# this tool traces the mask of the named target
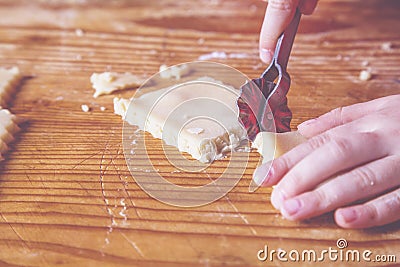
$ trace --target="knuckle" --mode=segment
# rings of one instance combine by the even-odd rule
[[[376,206],[374,205],[365,205],[361,207],[363,208],[367,218],[372,222],[374,222],[379,221],[380,215],[378,210]]]
[[[294,170],[288,175],[291,184],[296,185],[294,188],[300,188],[304,185],[306,180],[304,176],[301,172],[296,169],[292,169]]]
[[[374,131],[367,131],[369,132],[364,132],[363,131],[362,136],[365,138],[370,142],[376,142],[380,140],[380,134],[378,132]]]
[[[281,188],[285,188],[285,191],[286,197],[291,197],[300,193],[301,192],[303,192],[304,188],[307,184],[307,179],[301,171],[295,168],[291,170],[279,184],[280,187],[281,185]]]
[[[357,181],[357,185],[360,190],[364,190],[367,189],[376,184],[377,180],[375,173],[369,167],[365,166],[353,170],[353,175],[356,177]]]
[[[324,210],[331,206],[332,202],[331,197],[330,199],[324,190],[316,190],[312,192],[313,196],[313,197],[315,200],[315,204],[319,210]]]
[[[337,125],[338,124],[342,124],[343,122],[344,115],[345,111],[345,107],[340,107],[338,108],[337,108],[331,111],[334,119]]]
[[[269,0],[268,5],[271,9],[275,10],[284,11],[291,11],[295,9],[296,7],[296,2],[298,1],[292,0]]]
[[[348,153],[352,150],[352,143],[349,139],[345,138],[334,139],[330,144],[331,151],[333,154],[333,156],[337,158],[342,156]]]
[[[377,148],[379,148],[381,147],[380,144],[382,138],[380,133],[376,131],[367,131],[369,132],[364,132],[360,134],[360,136],[368,145],[369,146]]]
[[[289,156],[284,155],[274,160],[274,168],[281,170],[286,172],[287,171],[293,166],[294,166],[294,162],[292,160]]]
[[[308,144],[311,149],[314,150],[329,142],[330,140],[330,139],[329,135],[325,134],[321,134],[313,137],[307,141]]]
[[[385,197],[380,199],[379,202],[376,201],[372,203],[366,204],[362,206],[362,211],[367,219],[371,221],[371,225],[379,225],[386,221],[393,221],[396,217],[400,218],[398,214],[400,211],[400,191],[399,189]]]

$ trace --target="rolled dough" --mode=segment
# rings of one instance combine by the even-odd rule
[[[128,100],[114,99],[115,112],[123,116],[128,123],[139,126],[139,128],[150,133],[156,138],[162,139],[166,144],[176,146],[180,151],[189,153],[194,158],[204,163],[211,162],[222,157],[231,151],[235,150],[247,137],[247,133],[238,121],[238,110],[236,102],[240,91],[208,77],[204,77],[191,82],[150,92],[132,100],[131,107],[127,108]]]

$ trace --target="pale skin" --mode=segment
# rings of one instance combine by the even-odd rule
[[[296,147],[287,153],[273,161],[270,170],[269,163],[262,165],[255,171],[253,179],[257,181],[262,181],[262,186],[275,186],[271,196],[271,201],[274,207],[280,210],[284,217],[291,220],[301,220],[317,216],[333,210],[336,223],[343,228],[366,228],[400,221],[400,95],[392,95],[367,102],[336,109],[315,119],[304,122],[298,126],[299,132],[306,137],[308,141]],[[295,10],[298,6],[307,14],[311,14],[317,4],[316,0],[303,1],[287,0],[269,0],[260,40],[260,58],[268,64],[271,58],[263,52],[274,48],[276,40],[291,20]],[[273,31],[271,25],[277,25]]]

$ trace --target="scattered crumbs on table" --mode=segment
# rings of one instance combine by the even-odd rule
[[[365,60],[361,62],[361,65],[365,67],[369,66],[369,61],[367,60]]]
[[[391,51],[393,47],[392,43],[390,42],[386,42],[381,45],[381,49],[384,51]]]
[[[82,107],[81,108],[83,112],[89,112],[90,111],[90,107],[88,105],[84,104],[80,106]]]
[[[367,81],[371,79],[372,77],[371,70],[367,69],[369,70],[362,70],[359,75],[359,79],[362,81]]]
[[[78,29],[75,30],[75,32],[76,36],[81,37],[84,35],[84,31],[83,30],[78,28]]]

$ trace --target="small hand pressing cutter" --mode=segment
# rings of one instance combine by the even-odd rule
[[[290,85],[290,77],[286,70],[290,54],[301,16],[300,10],[296,10],[295,16],[287,28],[278,40],[272,61],[260,78],[252,80],[241,87],[240,96],[237,101],[239,109],[239,120],[243,125],[247,131],[249,139],[253,141],[258,133],[262,131],[277,132],[286,132],[290,131],[290,123],[292,114],[287,104],[287,95]]]

